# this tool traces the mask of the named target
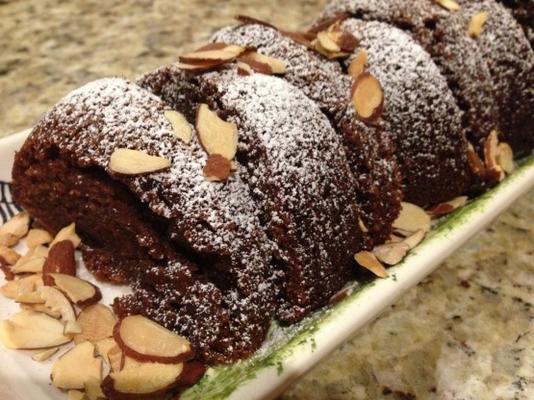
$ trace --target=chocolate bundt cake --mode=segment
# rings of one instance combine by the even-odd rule
[[[501,140],[509,143],[519,155],[528,153],[534,147],[532,143],[532,119],[526,109],[532,109],[532,65],[532,51],[521,29],[507,10],[493,0],[481,1],[462,0],[457,2],[461,5],[460,10],[449,10],[429,0],[333,0],[327,7],[315,25],[340,13],[345,13],[360,19],[386,22],[410,33],[414,39],[428,51],[446,78],[458,104],[463,112],[463,124],[468,138],[482,154],[481,139],[485,138],[495,127],[500,132]],[[468,29],[472,16],[481,11],[489,11],[488,18],[479,37],[471,37]],[[499,37],[512,40],[507,46]],[[515,87],[510,82],[514,76],[521,79],[515,79]],[[510,99],[511,93],[515,93],[514,100]],[[488,38],[485,44],[484,37]]]
[[[298,43],[274,27],[252,21],[243,25],[224,28],[213,35],[212,42],[232,43],[242,46],[255,48],[259,53],[283,61],[286,67],[285,73],[279,76],[303,91],[308,97],[316,102],[331,120],[333,125],[343,142],[349,164],[356,179],[356,191],[355,198],[359,201],[362,221],[367,230],[364,234],[364,241],[367,248],[383,243],[391,234],[391,226],[398,213],[401,197],[400,176],[394,154],[394,147],[389,137],[381,125],[368,125],[357,119],[350,100],[352,80],[341,68],[338,62],[327,60],[317,53],[307,48],[304,44]]]
[[[423,206],[448,200],[464,193],[471,179],[471,172],[467,158],[467,144],[461,122],[461,114],[443,76],[428,54],[406,33],[385,23],[349,18],[340,25],[360,39],[359,46],[368,53],[368,69],[380,82],[384,91],[384,103],[383,118],[387,129],[393,136],[396,146],[396,152],[403,174],[403,188],[406,200]],[[345,61],[347,68],[356,52]]]
[[[251,195],[261,210],[260,218],[267,233],[277,245],[279,252],[274,264],[280,273],[278,318],[286,322],[293,322],[302,318],[311,310],[327,303],[329,298],[346,283],[351,275],[354,254],[360,247],[361,233],[358,227],[358,212],[353,190],[355,182],[347,162],[340,140],[318,107],[296,88],[278,78],[257,74],[245,77],[239,75],[235,67],[227,66],[218,71],[204,74],[187,74],[173,65],[148,74],[138,80],[141,86],[148,88],[174,108],[191,117],[200,103],[206,103],[224,119],[236,123],[239,133],[237,159],[247,172],[241,176],[249,185]]]
[[[86,266],[102,279],[131,282],[135,290],[134,295],[118,300],[115,307],[119,314],[139,312],[188,337],[194,344],[201,357],[210,362],[226,361],[243,357],[254,351],[263,341],[275,308],[274,276],[270,264],[273,252],[271,243],[261,228],[257,210],[238,169],[225,184],[206,181],[201,173],[207,157],[194,135],[188,146],[175,136],[171,125],[164,115],[167,105],[148,91],[121,79],[104,79],[89,84],[68,95],[39,122],[16,157],[13,172],[13,194],[16,201],[30,212],[43,226],[52,231],[74,221],[83,240]],[[117,147],[138,150],[170,159],[171,167],[163,171],[141,175],[125,175],[114,173],[109,167],[110,157]]]
[[[534,0],[498,0],[503,4],[510,9],[515,19],[520,23],[523,28],[532,48],[534,48]]]
[[[519,156],[529,154],[534,148],[534,119],[532,115],[534,108],[534,53],[521,27],[506,8],[492,0],[481,0],[473,1],[461,0],[459,14],[466,25],[472,20],[473,16],[482,12],[487,12],[487,18],[480,34],[476,39],[479,50],[487,64],[492,77],[493,85],[493,95],[499,107],[499,118],[500,138],[511,145],[515,154]]]

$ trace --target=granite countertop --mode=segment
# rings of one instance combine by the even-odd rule
[[[491,227],[480,233],[419,285],[411,290],[397,303],[319,365],[283,395],[281,399],[474,399],[533,399],[534,393],[534,191],[531,191],[496,220]],[[31,126],[52,105],[67,92],[86,82],[103,76],[118,75],[133,78],[143,72],[173,61],[180,52],[193,48],[208,38],[215,29],[231,22],[234,14],[246,14],[269,20],[288,29],[297,29],[308,24],[324,5],[327,0],[233,0],[224,2],[213,0],[171,0],[89,1],[34,0],[18,1],[0,0],[0,137]]]

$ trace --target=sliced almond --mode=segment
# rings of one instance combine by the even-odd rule
[[[84,342],[77,345],[55,361],[52,367],[51,377],[53,385],[61,389],[84,389],[86,382],[92,379],[101,380],[102,363],[100,359],[94,356],[94,345],[89,342]]]
[[[10,247],[14,245],[23,237],[28,233],[30,220],[29,214],[25,212],[20,212],[13,217],[7,222],[0,227],[0,246]]]
[[[176,111],[168,110],[164,112],[165,116],[172,126],[175,136],[182,140],[186,144],[190,144],[192,136],[192,129],[184,115]]]
[[[244,76],[249,76],[255,73],[254,72],[254,71],[249,64],[246,63],[241,61],[238,61],[237,63],[238,73],[239,75]]]
[[[429,215],[423,209],[416,205],[402,201],[401,206],[401,210],[398,218],[394,221],[393,226],[394,228],[410,232],[415,232],[419,230],[423,230],[425,232],[429,232],[431,224],[431,219]]]
[[[373,253],[379,261],[389,265],[396,265],[405,257],[407,253],[410,249],[409,245],[403,242],[398,242],[396,243],[390,243],[377,246],[373,249]]]
[[[86,397],[84,392],[77,390],[70,390],[67,392],[68,398],[68,400],[87,400],[87,397]]]
[[[445,9],[451,11],[456,11],[460,10],[461,7],[460,6],[456,1],[452,0],[435,0],[437,4],[444,8]]]
[[[93,377],[92,377],[87,380],[86,381],[84,386],[85,388],[85,393],[88,399],[89,400],[101,400],[106,399],[106,397],[102,391],[101,386],[101,379]]]
[[[16,251],[8,247],[0,246],[0,257],[9,265],[15,265],[17,262],[21,257]]]
[[[61,314],[61,317],[65,324],[65,334],[75,334],[81,332],[81,327],[77,324],[74,310],[68,299],[57,289],[46,286],[39,288],[40,294],[44,301],[44,305],[53,311]]]
[[[39,273],[8,282],[0,288],[0,293],[6,297],[11,299],[15,299],[20,295],[34,292],[39,287],[43,286],[42,277]]]
[[[317,39],[315,39],[312,43],[313,49],[320,54],[328,58],[329,59],[333,59],[346,58],[349,54],[349,53],[341,51],[337,52],[331,52],[327,50],[322,46],[321,42]]]
[[[211,181],[223,181],[227,180],[231,173],[231,162],[222,156],[218,154],[211,154],[208,158],[207,162],[203,170],[203,173],[206,180]]]
[[[52,242],[53,238],[51,234],[45,230],[41,229],[30,229],[26,238],[26,245],[30,248],[40,245],[48,244],[48,243]]]
[[[117,347],[117,345],[115,341],[112,337],[109,337],[93,342],[94,344],[98,355],[103,358],[103,359],[111,368],[111,363],[108,354],[113,348]]]
[[[176,363],[181,362],[189,358],[192,352],[191,345],[187,339],[140,315],[133,315],[125,318],[116,325],[114,329],[113,336],[115,340],[124,353],[124,354],[137,360],[143,361],[165,363]],[[151,338],[151,340],[146,340],[146,338]]]
[[[478,155],[475,150],[472,144],[468,142],[467,156],[469,165],[474,174],[481,176],[484,176],[485,172],[485,167],[483,162]]]
[[[436,205],[428,210],[427,209],[427,213],[433,218],[438,218],[448,214],[457,209],[463,206],[467,203],[468,197],[466,196],[459,196],[447,202],[441,203]]]
[[[240,55],[245,52],[246,49],[240,46],[228,44],[213,43],[210,47],[204,47],[193,52],[187,53],[179,57],[181,62],[193,64],[197,62],[208,61],[232,61]]]
[[[150,155],[142,151],[120,148],[122,149],[115,149],[110,158],[108,167],[113,172],[126,175],[136,175],[150,173],[160,171],[168,168],[171,166],[171,162],[167,159],[162,157]]]
[[[31,256],[27,257],[25,256],[20,258],[17,262],[11,269],[12,272],[16,274],[31,273],[38,273],[42,272],[46,259],[45,257]]]
[[[377,276],[381,278],[385,278],[389,275],[384,267],[372,252],[366,251],[362,251],[355,254],[354,257],[357,263],[361,266],[365,268],[373,273]]]
[[[425,230],[420,229],[422,230],[418,230],[411,235],[403,239],[403,242],[408,245],[410,249],[412,249],[416,247],[424,238],[426,234]]]
[[[32,360],[39,362],[43,362],[47,360],[55,354],[56,354],[59,349],[59,347],[55,347],[33,354],[32,356]]]
[[[81,307],[85,307],[98,302],[102,298],[100,290],[95,286],[89,282],[70,275],[52,273],[50,275],[55,286],[68,297],[71,302]]]
[[[237,151],[238,133],[237,127],[234,123],[230,123],[223,120],[205,104],[201,104],[197,113],[196,126],[201,144],[209,155],[214,154],[218,154],[229,160],[233,159]]]
[[[322,48],[328,52],[332,53],[336,53],[341,52],[341,47],[337,44],[335,40],[330,33],[326,31],[322,31],[317,34],[317,39],[319,42]]]
[[[51,274],[56,273],[61,273],[76,276],[76,264],[73,243],[69,240],[64,240],[54,243],[51,247],[48,253],[48,256],[42,270],[44,284],[52,287],[54,283]]]
[[[203,72],[213,70],[227,63],[227,61],[223,60],[214,60],[210,61],[206,61],[193,63],[186,63],[180,62],[173,64],[178,68],[186,71],[197,72]]]
[[[368,59],[367,52],[363,49],[359,49],[358,53],[354,59],[351,62],[348,68],[348,71],[349,75],[355,79],[361,74],[365,71],[365,66],[367,62],[367,57]]]
[[[58,346],[69,342],[71,339],[63,334],[64,327],[61,322],[51,317],[44,314],[31,311],[23,311],[11,316],[8,320],[0,321],[0,340],[6,348],[15,349],[37,349]]]
[[[374,76],[367,72],[362,72],[356,79],[353,85],[352,96],[352,103],[358,117],[365,122],[369,122],[379,118],[382,112],[384,98],[383,91],[381,84]]]
[[[123,366],[123,359],[124,361],[123,353],[119,346],[115,344],[115,346],[110,349],[107,354],[109,362],[110,367],[113,372],[117,372],[121,370]]]
[[[53,247],[53,245],[61,241],[70,240],[75,248],[77,248],[81,242],[80,238],[76,232],[76,227],[75,223],[71,223],[71,224],[61,229],[57,234],[54,239],[50,244],[50,247]]]
[[[360,229],[363,233],[367,233],[368,232],[368,228],[367,227],[361,218],[358,218],[358,225]]]
[[[502,180],[504,177],[504,172],[500,166],[497,161],[497,155],[499,151],[498,146],[498,133],[494,130],[492,130],[484,142],[484,161],[487,168],[494,171],[499,176],[499,180]]]
[[[127,395],[134,396],[132,395],[155,396],[164,393],[176,385],[183,370],[183,364],[169,364],[145,363],[135,368],[125,369],[118,372],[111,372],[104,380],[103,385],[104,393],[110,398],[122,398]]]
[[[36,290],[36,291],[19,294],[14,298],[15,302],[23,304],[33,305],[37,305],[38,304],[43,305],[45,302],[41,295],[39,290]]]
[[[512,173],[514,169],[514,157],[512,148],[506,143],[502,142],[498,144],[496,160],[497,164],[508,174]]]
[[[487,20],[489,13],[486,11],[482,11],[473,15],[469,23],[468,30],[469,35],[474,38],[478,38],[482,32],[483,30],[484,25]]]
[[[40,312],[50,316],[54,318],[59,319],[61,318],[61,314],[59,312],[55,311],[44,305],[44,303],[36,303],[20,302],[20,308],[23,310],[28,310],[36,312]],[[34,292],[39,296],[42,302],[43,301],[38,292]],[[21,297],[19,297],[20,301]]]
[[[75,343],[86,341],[96,342],[113,336],[113,329],[117,321],[114,314],[110,308],[102,304],[96,304],[86,308],[80,312],[77,321],[82,330],[80,334],[76,335],[74,338]]]
[[[252,69],[256,71],[261,73],[276,74],[284,74],[286,71],[286,66],[284,61],[280,59],[271,57],[255,52],[250,52],[239,58],[239,61],[249,65]],[[258,64],[260,64],[268,67],[268,69],[256,68]]]

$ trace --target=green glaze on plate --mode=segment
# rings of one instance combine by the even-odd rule
[[[335,329],[336,317],[348,308],[352,306],[374,287],[377,279],[364,282],[350,284],[350,294],[346,298],[334,305],[317,311],[301,322],[292,326],[284,327],[274,323],[262,348],[251,358],[231,365],[212,368],[199,383],[182,394],[181,399],[186,400],[200,399],[207,400],[223,399],[228,397],[238,388],[257,377],[259,372],[269,368],[274,368],[278,376],[283,375],[285,362],[289,357],[301,352],[313,352],[317,350],[315,335],[318,330],[329,327]],[[389,269],[389,281],[396,282],[404,271],[410,268],[410,261],[416,255],[425,253],[437,242],[445,239],[459,227],[485,211],[485,207],[496,196],[506,191],[508,186],[528,171],[534,169],[534,155],[520,161],[516,170],[495,188],[489,191],[451,214],[436,221],[431,232],[426,236],[425,240],[406,257],[403,262]]]

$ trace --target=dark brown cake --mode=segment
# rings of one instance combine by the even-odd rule
[[[534,48],[534,0],[498,0],[503,4],[510,9],[513,15],[516,19],[522,26],[525,33],[530,42],[531,48]]]
[[[232,43],[247,47],[255,47],[259,53],[282,60],[286,66],[286,72],[280,77],[301,89],[310,99],[314,100],[329,117],[343,141],[350,167],[356,179],[356,198],[360,204],[362,220],[368,231],[365,237],[365,245],[369,248],[382,243],[388,238],[391,232],[391,225],[399,212],[401,195],[400,184],[401,180],[394,154],[394,148],[390,138],[381,125],[367,125],[357,119],[350,100],[352,80],[341,68],[338,62],[330,61],[303,45],[294,41],[275,28],[257,23],[250,23],[239,26],[223,28],[212,37],[212,42]]]
[[[517,156],[529,154],[534,148],[534,118],[532,112],[534,108],[534,53],[521,27],[506,8],[492,0],[482,0],[472,1],[462,0],[459,15],[463,20],[464,24],[468,24],[472,17],[479,12],[488,12],[488,18],[480,35],[476,40],[479,49],[490,70],[493,82],[493,94],[499,108],[499,123],[500,139],[510,144]]]
[[[386,22],[410,33],[431,55],[446,78],[459,106],[464,113],[464,127],[469,140],[481,151],[480,140],[485,137],[496,127],[500,132],[501,140],[510,143],[517,155],[525,154],[534,148],[533,119],[527,109],[532,109],[532,92],[533,82],[532,51],[520,27],[507,10],[493,0],[482,1],[458,0],[462,7],[459,11],[450,11],[429,0],[334,0],[327,7],[317,23],[341,12],[347,13],[361,19]],[[489,17],[479,38],[471,38],[468,33],[468,27],[472,16],[479,11],[489,11]]]
[[[387,131],[392,133],[397,149],[396,153],[404,176],[403,185],[406,200],[424,206],[449,200],[463,193],[467,188],[471,175],[466,156],[467,144],[461,122],[461,113],[457,106],[444,78],[428,54],[406,33],[385,23],[359,20],[351,18],[344,21],[341,26],[360,39],[360,47],[368,52],[368,70],[381,82],[384,92],[384,107],[383,116]],[[347,67],[356,53],[346,61]]]
[[[239,76],[235,67],[224,67],[220,71],[203,74],[187,74],[175,67],[170,66],[146,75],[139,80],[142,86],[149,88],[175,108],[187,114],[196,109],[199,103],[206,103],[224,119],[235,123],[239,130],[239,143],[237,159],[248,172],[241,177],[249,184],[251,195],[262,210],[261,219],[269,236],[275,241],[280,251],[274,266],[283,274],[280,280],[280,306],[277,317],[286,322],[293,322],[302,318],[311,310],[326,304],[331,296],[345,284],[351,275],[354,254],[360,247],[361,233],[358,227],[358,214],[353,189],[355,183],[347,162],[340,140],[318,107],[296,88],[278,78],[257,74],[245,77]]]
[[[149,92],[120,79],[105,79],[88,84],[67,96],[39,122],[17,156],[13,171],[13,193],[16,201],[28,210],[47,229],[55,231],[74,220],[84,241],[87,266],[101,278],[131,282],[136,290],[134,295],[117,301],[116,308],[121,315],[128,312],[139,312],[188,337],[208,362],[228,361],[248,355],[260,345],[270,324],[275,305],[271,271],[272,245],[260,227],[256,208],[238,171],[224,184],[206,181],[201,173],[207,157],[195,137],[190,145],[186,145],[174,135],[171,125],[164,115],[165,104]],[[171,168],[160,172],[134,176],[118,175],[109,170],[108,163],[113,150],[120,147],[145,151],[172,160]]]

